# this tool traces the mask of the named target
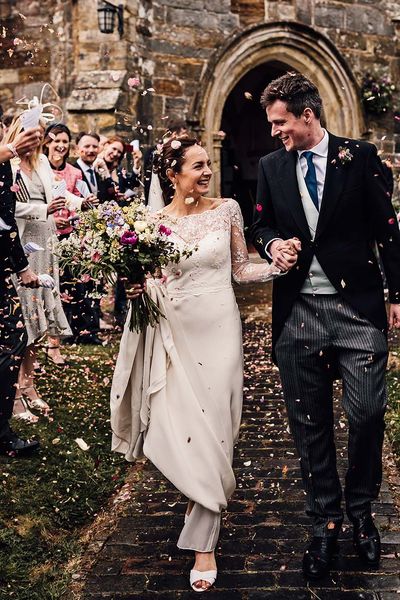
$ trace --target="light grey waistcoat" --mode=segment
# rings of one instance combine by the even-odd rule
[[[315,255],[314,255],[309,269],[309,273],[299,293],[316,295],[319,294],[336,294],[337,290],[332,285],[323,270]],[[296,172],[299,189],[304,210],[312,239],[314,240],[318,222],[319,214],[311,198],[303,176],[299,160],[297,160]]]

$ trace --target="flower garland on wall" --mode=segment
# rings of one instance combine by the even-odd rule
[[[393,108],[393,93],[396,89],[395,85],[393,85],[389,77],[385,76],[380,77],[367,73],[362,81],[361,92],[361,96],[364,107],[367,113],[378,115],[384,114],[390,112]]]

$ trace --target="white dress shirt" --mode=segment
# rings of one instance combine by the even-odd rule
[[[89,184],[90,191],[94,194],[97,195],[98,189],[96,177],[95,172],[92,165],[89,165],[86,163],[80,158],[77,160],[77,164],[79,165],[83,172]],[[94,174],[94,176],[95,184],[92,184],[91,178],[89,173],[87,171],[91,168]]]
[[[313,159],[313,163],[315,167],[317,182],[317,188],[319,207],[320,210],[326,174],[328,150],[329,136],[327,131],[323,129],[324,135],[320,142],[312,148],[308,150],[314,153]],[[308,168],[306,159],[303,154],[304,150],[297,150],[303,177],[306,176]]]

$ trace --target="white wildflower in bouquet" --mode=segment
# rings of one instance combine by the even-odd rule
[[[75,231],[67,238],[60,241],[57,252],[61,267],[68,266],[74,277],[81,281],[93,280],[98,283],[104,281],[114,284],[119,276],[126,278],[131,283],[144,283],[147,274],[154,274],[168,263],[177,263],[193,254],[194,248],[178,248],[170,239],[171,230],[158,220],[143,203],[137,201],[126,207],[120,207],[116,202],[111,201],[80,214]],[[148,325],[155,326],[164,315],[145,291],[140,297],[131,301],[130,330],[140,332]]]

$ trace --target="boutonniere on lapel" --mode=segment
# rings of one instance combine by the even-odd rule
[[[337,159],[333,159],[332,162],[334,164],[338,162],[339,160],[340,164],[345,165],[349,164],[352,160],[353,159],[353,155],[348,147],[339,146],[338,151]]]

